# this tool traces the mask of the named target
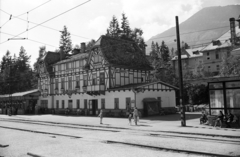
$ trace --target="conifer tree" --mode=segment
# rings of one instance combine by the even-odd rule
[[[106,35],[108,36],[115,37],[119,37],[120,35],[120,30],[117,18],[114,16],[113,16],[111,21],[110,22],[109,29],[108,27]]]
[[[60,32],[62,33],[60,39],[60,43],[59,48],[62,47],[64,52],[66,53],[70,51],[71,49],[72,51],[72,44],[70,32],[69,33],[66,26],[64,26],[63,31]]]
[[[123,36],[130,37],[131,32],[132,32],[129,25],[129,22],[125,14],[123,12],[122,17],[121,21],[122,20],[121,24],[122,34]]]
[[[163,60],[163,61],[167,63],[170,59],[169,52],[169,50],[167,46],[163,40],[162,43],[160,47],[161,56]]]

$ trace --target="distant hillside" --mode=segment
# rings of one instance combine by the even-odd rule
[[[189,44],[188,45],[196,47],[200,46],[205,43],[205,44],[219,37],[223,34],[228,31],[230,26],[229,19],[229,18],[233,17],[238,18],[240,14],[240,5],[229,5],[231,6],[227,6],[221,7],[222,6],[215,7],[211,7],[205,8],[201,10],[182,23],[180,25],[180,36],[180,40],[185,42]],[[176,39],[176,28],[174,27],[166,31],[151,38],[146,42],[148,46],[147,49],[147,53],[151,52],[150,51],[152,41],[160,43],[164,40],[171,49],[173,46],[176,51],[176,42],[174,42],[174,39]],[[167,37],[165,36],[173,36],[171,37],[164,38],[162,37]],[[209,30],[207,31],[200,31],[202,30]],[[187,33],[189,32],[195,32],[193,33]],[[217,29],[214,28],[219,28]]]

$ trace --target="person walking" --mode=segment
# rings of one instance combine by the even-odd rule
[[[128,117],[129,123],[129,125],[132,125],[131,121],[133,116],[133,114],[130,110],[129,113]]]
[[[135,125],[137,125],[138,113],[139,115],[137,108],[135,107],[133,112],[134,122],[135,120]]]
[[[104,124],[102,122],[103,116],[103,112],[101,108],[99,115],[97,116],[100,117],[100,124]]]

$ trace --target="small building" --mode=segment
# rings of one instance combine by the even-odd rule
[[[118,116],[125,115],[132,107],[136,107],[145,115],[157,114],[162,109],[166,108],[174,110],[176,104],[175,93],[176,87],[160,81],[156,82],[151,82],[151,72],[153,69],[150,65],[143,50],[142,50],[133,42],[114,38],[106,36],[101,36],[96,42],[94,46],[90,49],[86,50],[85,43],[81,43],[81,49],[67,54],[61,50],[60,53],[48,52],[46,54],[39,62],[39,89],[41,93],[38,103],[40,106],[55,110],[55,113],[62,113],[67,109],[73,111],[80,110],[82,114],[89,115],[97,115],[102,108],[107,115]]]
[[[32,90],[23,92],[14,93],[9,95],[0,95],[0,107],[2,110],[2,114],[6,114],[6,109],[9,107],[15,107],[13,108],[17,109],[17,114],[32,114],[36,111],[35,110],[40,93],[38,89],[36,89]]]

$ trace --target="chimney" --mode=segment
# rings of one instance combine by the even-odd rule
[[[60,47],[60,53],[59,51],[60,55],[60,60],[64,60],[65,58],[65,53],[63,49],[63,46]]]
[[[80,53],[85,53],[86,48],[86,44],[84,42],[82,43],[81,44],[81,48]]]
[[[236,31],[235,30],[235,18],[231,18],[229,19],[230,23],[230,27],[231,41],[233,47],[235,44]]]

